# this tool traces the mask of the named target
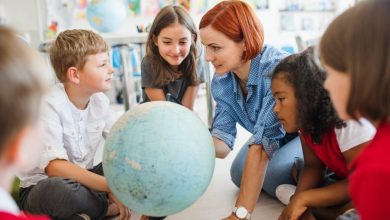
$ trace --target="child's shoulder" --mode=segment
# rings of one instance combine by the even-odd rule
[[[90,99],[90,103],[106,106],[109,106],[110,102],[108,97],[102,92],[98,92],[98,93],[93,94]]]
[[[65,100],[66,102],[67,96],[64,87],[62,83],[57,83],[52,86],[47,94],[44,98],[44,100],[48,103],[53,104],[60,103],[64,103]]]

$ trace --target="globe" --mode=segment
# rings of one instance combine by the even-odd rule
[[[119,28],[122,23],[126,17],[127,10],[122,0],[93,0],[88,3],[86,11],[86,16],[89,23],[93,28],[100,32],[112,32]]]
[[[109,186],[114,195],[129,208],[138,213],[150,216],[167,216],[183,210],[192,204],[205,192],[213,175],[215,160],[215,152],[211,135],[202,121],[191,111],[180,105],[165,101],[156,101],[139,105],[124,114],[114,125],[107,137],[103,153],[103,169]]]

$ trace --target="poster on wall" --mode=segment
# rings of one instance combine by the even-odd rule
[[[176,2],[173,0],[160,0],[160,8],[161,8],[168,5],[174,4]]]
[[[128,10],[129,8],[129,14],[132,15],[139,15],[141,12],[141,0],[127,0]]]
[[[255,10],[260,10],[269,9],[269,0],[254,0],[254,6]]]
[[[191,13],[193,13],[199,15],[204,14],[207,10],[208,9],[207,6],[207,0],[199,0],[195,1],[191,1]]]
[[[56,37],[57,33],[67,29],[71,26],[73,17],[77,6],[75,1],[71,0],[46,0],[47,18],[46,16],[47,21],[47,25],[45,31],[45,38],[48,39],[53,39]]]
[[[158,12],[160,9],[160,0],[142,0],[141,3],[141,15],[146,17],[155,16]]]
[[[178,1],[177,3],[182,6],[188,11],[186,12],[190,12],[191,0],[178,0]]]
[[[87,0],[77,0],[76,3],[76,9],[74,14],[74,18],[77,19],[85,19],[86,17]]]

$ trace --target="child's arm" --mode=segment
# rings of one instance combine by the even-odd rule
[[[150,100],[151,101],[165,101],[166,99],[164,93],[162,89],[152,88],[146,88],[144,89],[146,94]]]
[[[295,194],[310,189],[318,187],[321,183],[323,178],[322,171],[323,173],[324,166],[320,159],[317,157],[310,147],[307,146],[305,142],[303,137],[300,134],[300,139],[301,141],[304,158],[304,167],[300,177],[299,178]]]
[[[311,149],[311,148],[307,146],[301,134],[300,133],[300,137],[304,158],[304,167],[300,177],[299,178],[296,190],[294,195],[290,199],[290,203],[285,207],[280,216],[278,220],[291,219],[299,219],[306,210],[307,210],[308,206],[304,205],[303,200],[302,202],[301,194],[311,189],[318,187],[322,181],[323,177],[322,173],[323,171],[324,165]]]
[[[106,181],[104,177],[89,171],[74,164],[66,160],[56,159],[49,162],[49,163],[45,169],[46,174],[50,177],[60,177],[72,179],[91,189],[98,191],[106,192],[110,192]]]
[[[189,86],[186,90],[184,94],[181,102],[183,106],[187,107],[188,109],[193,110],[194,104],[197,97],[198,93],[199,86]]]
[[[368,141],[351,148],[350,149],[343,152],[343,155],[347,164],[348,164],[356,158],[356,156],[358,156],[365,146],[366,147],[369,143],[371,141]]]

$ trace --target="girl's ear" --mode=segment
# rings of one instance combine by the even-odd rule
[[[80,82],[80,75],[79,70],[75,67],[69,67],[66,74],[69,81],[74,82],[72,83],[79,84]]]
[[[192,37],[192,41],[195,42],[196,42],[197,38],[197,35],[196,34],[192,34],[191,37]]]
[[[157,48],[158,46],[158,41],[157,36],[153,35],[152,40],[153,38],[153,42]]]

